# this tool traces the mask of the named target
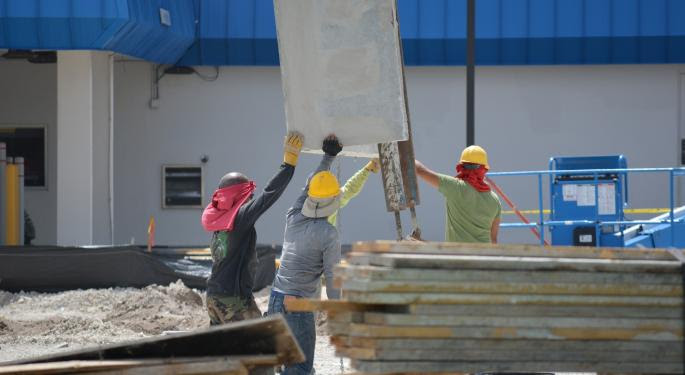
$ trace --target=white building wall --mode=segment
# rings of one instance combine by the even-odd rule
[[[31,64],[23,60],[0,60],[0,126],[31,125],[45,125],[47,129],[47,188],[28,188],[25,193],[25,207],[32,219],[36,230],[35,244],[54,244],[56,240],[56,130],[57,113],[56,88],[56,64]]]
[[[195,76],[165,76],[160,83],[159,108],[148,108],[151,89],[151,65],[140,62],[118,62],[115,68],[115,241],[145,243],[148,218],[152,215],[157,219],[157,244],[203,245],[209,240],[199,224],[201,209],[161,209],[161,165],[166,164],[199,164],[202,155],[210,156],[205,168],[205,205],[222,174],[234,170],[244,171],[262,188],[280,163],[285,126],[279,68],[275,67],[225,67],[215,82],[206,82]],[[679,77],[682,67],[671,65],[641,66],[482,67],[477,70],[476,141],[489,151],[493,171],[546,169],[549,156],[626,154],[630,167],[675,166],[678,161]],[[452,67],[407,68],[407,80],[416,156],[431,168],[450,174],[464,144],[464,69]],[[394,239],[394,220],[386,213],[381,184],[377,176],[371,176],[365,191],[341,213],[342,238],[345,243],[361,240]],[[291,184],[284,195],[258,223],[259,243],[279,243],[282,239],[285,211],[297,196],[307,175],[317,164],[319,156],[304,155]],[[420,183],[422,203],[417,210],[425,239],[442,240],[444,228],[444,211],[442,198],[428,186]],[[666,177],[632,178],[630,199],[633,207],[664,207],[667,203]],[[537,208],[537,183],[533,178],[500,179],[500,185],[521,208]],[[343,180],[365,164],[362,160],[346,159],[341,162],[341,176]],[[517,229],[516,234],[503,234],[504,240],[531,241],[530,234]],[[212,75],[212,68],[199,68],[204,74]]]

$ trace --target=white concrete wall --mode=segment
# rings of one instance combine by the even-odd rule
[[[205,204],[222,174],[234,170],[244,171],[262,188],[280,163],[282,137],[285,131],[279,68],[259,67],[222,67],[220,78],[214,82],[205,82],[194,76],[165,76],[160,83],[159,109],[149,109],[151,70],[150,64],[138,62],[118,62],[115,68],[115,242],[128,242],[134,236],[136,243],[144,243],[149,215],[157,218],[157,243],[162,244],[206,245],[208,237],[199,224],[201,209],[161,209],[161,165],[166,164],[199,164],[203,154],[209,155],[209,161],[205,167]],[[630,167],[676,166],[679,158],[677,141],[679,118],[679,73],[685,70],[680,65],[644,66],[483,67],[477,70],[476,141],[489,151],[493,171],[546,169],[549,156],[626,154]],[[464,144],[464,70],[452,67],[429,68],[407,68],[409,100],[417,157],[430,167],[445,173],[454,173],[454,164]],[[394,220],[386,211],[379,177],[372,176],[364,192],[341,213],[341,227],[344,242],[394,238]],[[297,195],[308,173],[315,167],[319,157],[305,154],[286,193],[258,223],[259,243],[278,243],[282,240],[284,213]],[[444,213],[442,198],[428,186],[421,183],[421,203],[418,213],[425,239],[436,240],[443,239]],[[664,207],[667,203],[666,177],[637,177],[631,180],[631,203],[633,207]],[[520,208],[537,208],[537,182],[530,178],[500,179],[499,183]],[[344,180],[365,163],[361,160],[346,159],[341,162],[341,176]],[[515,234],[502,234],[505,240],[528,241],[533,237],[519,229]],[[207,75],[212,69],[201,68]]]
[[[54,244],[56,240],[56,137],[57,106],[56,95],[56,64],[31,64],[25,61],[9,60],[0,60],[0,125],[47,125],[47,188],[27,188],[25,196],[26,210],[32,218],[36,231],[36,238],[32,243],[39,244]]]

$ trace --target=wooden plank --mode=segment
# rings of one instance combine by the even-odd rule
[[[536,245],[514,244],[505,244],[495,245],[491,244],[469,243],[422,242],[370,241],[372,242],[358,242],[353,244],[352,251],[357,252],[388,253],[423,254],[483,255],[506,256],[541,257],[574,258],[601,259],[663,260],[668,261],[675,260],[672,254],[664,249],[614,248],[600,247],[563,247],[559,246],[549,247],[544,247]]]
[[[637,374],[644,373],[683,374],[683,363],[627,362],[525,362],[515,361],[509,362],[479,361],[443,361],[439,362],[417,361],[375,361],[353,360],[351,364],[356,370],[364,372],[385,373],[417,372],[421,373],[436,372],[465,372],[469,373],[484,372],[598,372],[609,374]]]
[[[153,359],[105,360],[72,361],[37,363],[20,365],[0,366],[0,374],[5,375],[59,374],[77,373],[82,374],[107,374],[111,373],[124,374],[155,374],[164,373],[185,374],[204,373],[211,374],[216,373],[247,374],[247,369],[241,362],[241,358],[233,357],[197,357],[193,358]]]
[[[363,314],[363,322],[370,324],[394,326],[442,326],[465,327],[505,327],[540,328],[572,328],[587,329],[591,328],[624,329],[648,329],[668,331],[682,330],[683,326],[681,319],[641,319],[597,318],[557,317],[546,318],[540,317],[497,317],[475,316],[428,315],[395,314],[368,312]],[[343,322],[336,317],[336,321]]]
[[[676,261],[646,260],[618,260],[596,259],[547,258],[537,257],[475,256],[449,255],[386,254],[350,253],[348,259],[349,264],[379,266],[399,268],[438,269],[447,269],[516,270],[541,271],[539,270],[557,271],[606,272],[647,273],[670,273],[679,274],[681,270],[680,262]]]
[[[84,349],[19,360],[7,364],[18,364],[78,360],[107,359],[126,359],[135,358],[139,359],[185,357],[277,355],[279,364],[298,363],[304,361],[304,356],[291,331],[282,316],[277,315],[268,317],[227,324],[175,335],[151,337],[139,340]]]
[[[422,315],[454,315],[477,316],[509,316],[532,317],[585,317],[638,318],[673,318],[677,319],[682,317],[682,312],[679,308],[646,306],[634,307],[569,306],[510,305],[448,305],[418,304],[407,306],[407,313]]]
[[[499,327],[463,327],[441,326],[390,326],[354,323],[338,323],[329,321],[327,327],[331,335],[339,335],[384,338],[455,338],[478,339],[536,339],[559,340],[626,340],[649,341],[678,341],[683,339],[682,329],[662,329],[662,327],[648,327],[631,329],[613,328],[526,328],[505,326]]]
[[[430,348],[458,350],[472,350],[476,348],[482,350],[501,350],[505,351],[516,350],[525,350],[534,351],[538,350],[555,351],[603,351],[608,352],[621,351],[657,353],[667,352],[676,353],[683,353],[683,342],[640,341],[578,340],[539,340],[531,339],[523,340],[511,339],[507,340],[495,339],[417,339],[409,340],[402,338],[385,338],[338,336],[333,336],[330,341],[337,347],[349,347],[392,350],[397,349],[403,350],[408,349],[425,349]]]
[[[214,374],[221,375],[248,375],[248,370],[240,361],[229,359],[214,360],[198,362],[173,363],[153,365],[139,366],[122,369],[113,369],[102,371],[97,371],[86,373],[94,375],[153,375],[164,374],[187,375],[210,375]]]
[[[669,285],[605,284],[553,283],[549,284],[541,283],[518,283],[510,282],[503,278],[501,282],[459,282],[413,281],[374,281],[362,279],[345,279],[342,284],[343,289],[347,291],[403,293],[412,292],[451,293],[514,294],[574,295],[637,296],[658,296],[679,297],[683,295],[682,285]]]
[[[348,311],[384,311],[390,309],[397,310],[397,307],[395,307],[384,305],[362,304],[339,300],[319,300],[296,298],[298,299],[290,299],[285,301],[285,306],[288,312],[302,312],[325,311],[329,312]]]
[[[412,280],[452,282],[496,282],[504,280],[514,283],[578,283],[599,284],[682,285],[682,278],[680,274],[658,273],[605,273],[601,272],[533,271],[522,270],[516,271],[499,270],[498,272],[484,272],[480,270],[461,270],[457,273],[450,270],[428,269],[393,269],[385,267],[349,265],[339,265],[336,269],[337,279],[362,279],[374,281]]]
[[[119,369],[140,365],[143,361],[137,360],[112,360],[98,361],[95,360],[91,361],[74,361],[52,362],[33,364],[18,365],[0,366],[0,374],[5,375],[9,375],[56,374],[81,373],[94,370]],[[156,363],[161,363],[161,360],[157,360]]]
[[[530,305],[563,306],[644,306],[681,308],[683,302],[682,298],[668,297],[600,296],[554,295],[542,295],[468,294],[446,293],[374,293],[349,291],[344,293],[347,300],[357,303],[384,304],[430,304],[493,305]]]
[[[421,349],[379,349],[343,347],[336,349],[337,355],[353,359],[393,361],[520,361],[560,361],[583,362],[630,362],[638,358],[643,361],[657,363],[682,361],[682,354],[673,351],[661,352],[625,351],[621,352],[611,352],[602,350],[596,351],[554,351],[541,347],[536,350],[483,350],[479,348],[463,349],[458,350],[429,348]]]

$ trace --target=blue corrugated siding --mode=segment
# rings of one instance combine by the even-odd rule
[[[272,0],[0,0],[0,48],[47,49],[106,49],[158,62],[186,65],[278,65],[278,53]],[[482,65],[555,64],[668,63],[685,63],[685,0],[477,0],[476,61]],[[463,65],[465,60],[465,16],[466,0],[397,0],[405,62],[409,65]],[[173,20],[170,28],[160,25],[159,7],[169,9]]]
[[[483,65],[654,63],[685,63],[685,0],[476,0],[477,63]],[[196,0],[201,22],[198,40],[180,63],[190,65],[278,65],[278,58],[273,15],[272,0]],[[405,63],[409,65],[463,65],[465,61],[466,0],[397,0]]]
[[[25,49],[56,49],[60,50],[79,49],[109,50],[157,62],[176,63],[195,40],[195,18],[192,2],[188,0],[0,0],[0,48]],[[160,7],[169,10],[172,20],[171,27],[161,25],[159,11]]]

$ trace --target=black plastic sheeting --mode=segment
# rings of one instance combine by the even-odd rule
[[[167,285],[180,279],[188,287],[200,289],[206,288],[206,280],[211,270],[211,260],[200,260],[175,252],[161,250],[150,253],[136,246],[85,248],[75,247],[43,247],[25,246],[23,247],[0,247],[0,289],[12,292],[26,291],[51,292],[79,289],[121,287],[130,287],[141,288],[152,284]],[[275,256],[280,253],[280,247],[261,246],[257,248],[259,261],[255,279],[255,292],[271,284],[275,275]]]

